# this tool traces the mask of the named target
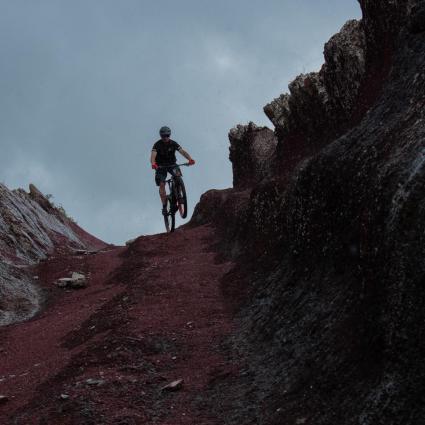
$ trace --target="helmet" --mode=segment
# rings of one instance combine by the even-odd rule
[[[171,129],[169,127],[165,126],[164,126],[160,129],[159,133],[161,137],[168,136],[172,135],[171,134]]]

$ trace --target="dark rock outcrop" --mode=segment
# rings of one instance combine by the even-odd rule
[[[223,229],[239,229],[239,224],[245,220],[245,208],[249,203],[252,187],[257,183],[273,175],[276,165],[275,154],[277,142],[274,132],[265,127],[259,127],[251,122],[247,125],[240,125],[230,130],[229,135],[230,146],[229,153],[229,158],[232,164],[233,174],[233,188],[226,190],[211,190],[202,195],[201,200],[195,208],[191,223],[195,225],[204,224],[210,222],[221,223]]]
[[[217,192],[201,200],[196,212],[203,211],[203,202],[234,206],[228,226],[223,216],[210,215],[209,220],[221,233],[228,253],[239,261],[240,267],[222,286],[238,285],[251,291],[240,316],[246,333],[236,341],[250,361],[242,379],[231,388],[219,387],[217,398],[229,401],[234,397],[233,416],[226,419],[228,423],[282,424],[360,424],[421,425],[425,416],[424,390],[425,374],[424,357],[425,243],[425,35],[420,29],[422,1],[365,1],[361,2],[364,17],[360,23],[348,23],[340,36],[333,37],[326,47],[331,54],[320,72],[298,77],[290,86],[290,95],[283,95],[266,108],[266,113],[276,125],[278,165],[273,175],[242,185],[249,195],[241,205],[231,199],[241,192],[235,188],[227,190],[224,201]],[[248,406],[237,403],[241,398],[249,401]],[[355,77],[346,79],[352,69]],[[236,283],[229,280],[238,275]]]
[[[289,94],[283,94],[264,107],[264,111],[274,125],[279,142],[277,149],[277,156],[280,160],[281,166],[287,174],[304,158],[315,154],[325,145],[343,134],[358,123],[382,92],[382,84],[389,72],[392,64],[392,54],[400,32],[405,30],[410,19],[412,31],[420,31],[422,3],[411,1],[379,1],[360,0],[364,16],[360,22],[353,20],[347,22],[340,31],[326,43],[324,50],[325,62],[320,71],[298,76],[289,86]]]
[[[230,146],[230,153],[229,158],[232,164],[233,172],[233,184],[234,188],[241,189],[247,188],[269,176],[272,174],[277,140],[273,132],[266,127],[257,127],[254,123],[250,122],[247,126],[238,126],[230,130],[229,134]]]
[[[420,3],[413,6],[411,12],[410,29],[412,33],[417,34],[422,32],[425,31],[425,1],[420,2]]]
[[[29,187],[29,194],[30,198],[36,202],[48,213],[52,213],[54,212],[54,208],[52,204],[45,195],[42,194],[34,184],[30,184]]]
[[[325,63],[322,68],[321,73],[329,101],[327,107],[330,117],[338,117],[338,120],[332,125],[336,128],[341,125],[341,120],[345,123],[350,121],[352,111],[356,109],[361,86],[365,76],[366,66],[366,60],[365,56],[366,46],[366,40],[361,21],[351,20],[346,23],[338,34],[334,35],[325,45],[324,52]]]
[[[319,73],[301,74],[289,85],[290,94],[284,94],[264,107],[264,111],[274,125],[279,141],[278,155],[284,169],[288,172],[303,158],[311,155],[318,151],[323,145],[340,134],[347,128],[358,105],[358,100],[365,77],[366,65],[366,46],[364,29],[362,23],[353,20],[346,23],[338,34],[334,36],[326,43],[324,51],[325,63]]]

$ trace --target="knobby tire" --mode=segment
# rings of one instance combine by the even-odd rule
[[[172,206],[169,198],[167,196],[167,214],[163,216],[164,218],[164,222],[167,234],[168,233],[172,233],[175,229],[175,213],[176,212],[172,211]]]
[[[183,219],[187,217],[187,199],[185,187],[183,180],[181,177],[176,177],[176,183],[175,187],[176,191],[176,197],[179,211],[180,215]]]

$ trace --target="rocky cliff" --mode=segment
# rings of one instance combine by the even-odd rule
[[[363,20],[349,22],[325,46],[325,63],[320,72],[298,76],[289,87],[289,94],[283,94],[263,108],[275,127],[274,137],[268,129],[257,129],[253,123],[230,131],[230,157],[234,173],[234,188],[223,191],[210,191],[203,196],[194,213],[192,224],[211,223],[223,237],[222,248],[239,262],[239,269],[223,281],[223,289],[231,294],[246,293],[240,315],[246,333],[234,342],[249,359],[245,376],[231,387],[218,387],[216,399],[232,405],[233,417],[226,418],[227,423],[286,424],[423,424],[425,413],[424,393],[425,369],[422,359],[425,354],[424,335],[425,262],[425,2],[418,0],[403,1],[361,0]],[[272,171],[265,170],[265,161]]]
[[[42,297],[34,284],[34,278],[30,272],[32,265],[45,258],[59,248],[64,249],[95,249],[105,247],[104,243],[88,234],[66,216],[62,209],[55,207],[34,185],[30,185],[29,194],[22,189],[10,190],[0,183],[0,325],[8,324],[12,322],[29,318],[39,309]]]

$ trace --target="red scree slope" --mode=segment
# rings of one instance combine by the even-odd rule
[[[211,247],[214,242],[213,228],[203,226],[192,229],[181,229],[170,235],[143,236],[127,248],[109,247],[93,255],[74,255],[60,251],[38,267],[34,273],[39,275],[40,283],[48,294],[45,310],[29,321],[0,329],[0,394],[7,396],[8,401],[0,405],[0,423],[33,424],[190,424],[205,425],[219,423],[215,413],[205,408],[204,399],[212,382],[237,374],[238,368],[227,357],[221,346],[223,341],[232,331],[231,305],[224,301],[220,286],[221,279],[232,268],[232,263],[218,263]],[[80,271],[90,276],[87,289],[68,291],[55,286],[54,281],[73,271]],[[177,379],[183,379],[183,386],[175,392],[160,389]]]

